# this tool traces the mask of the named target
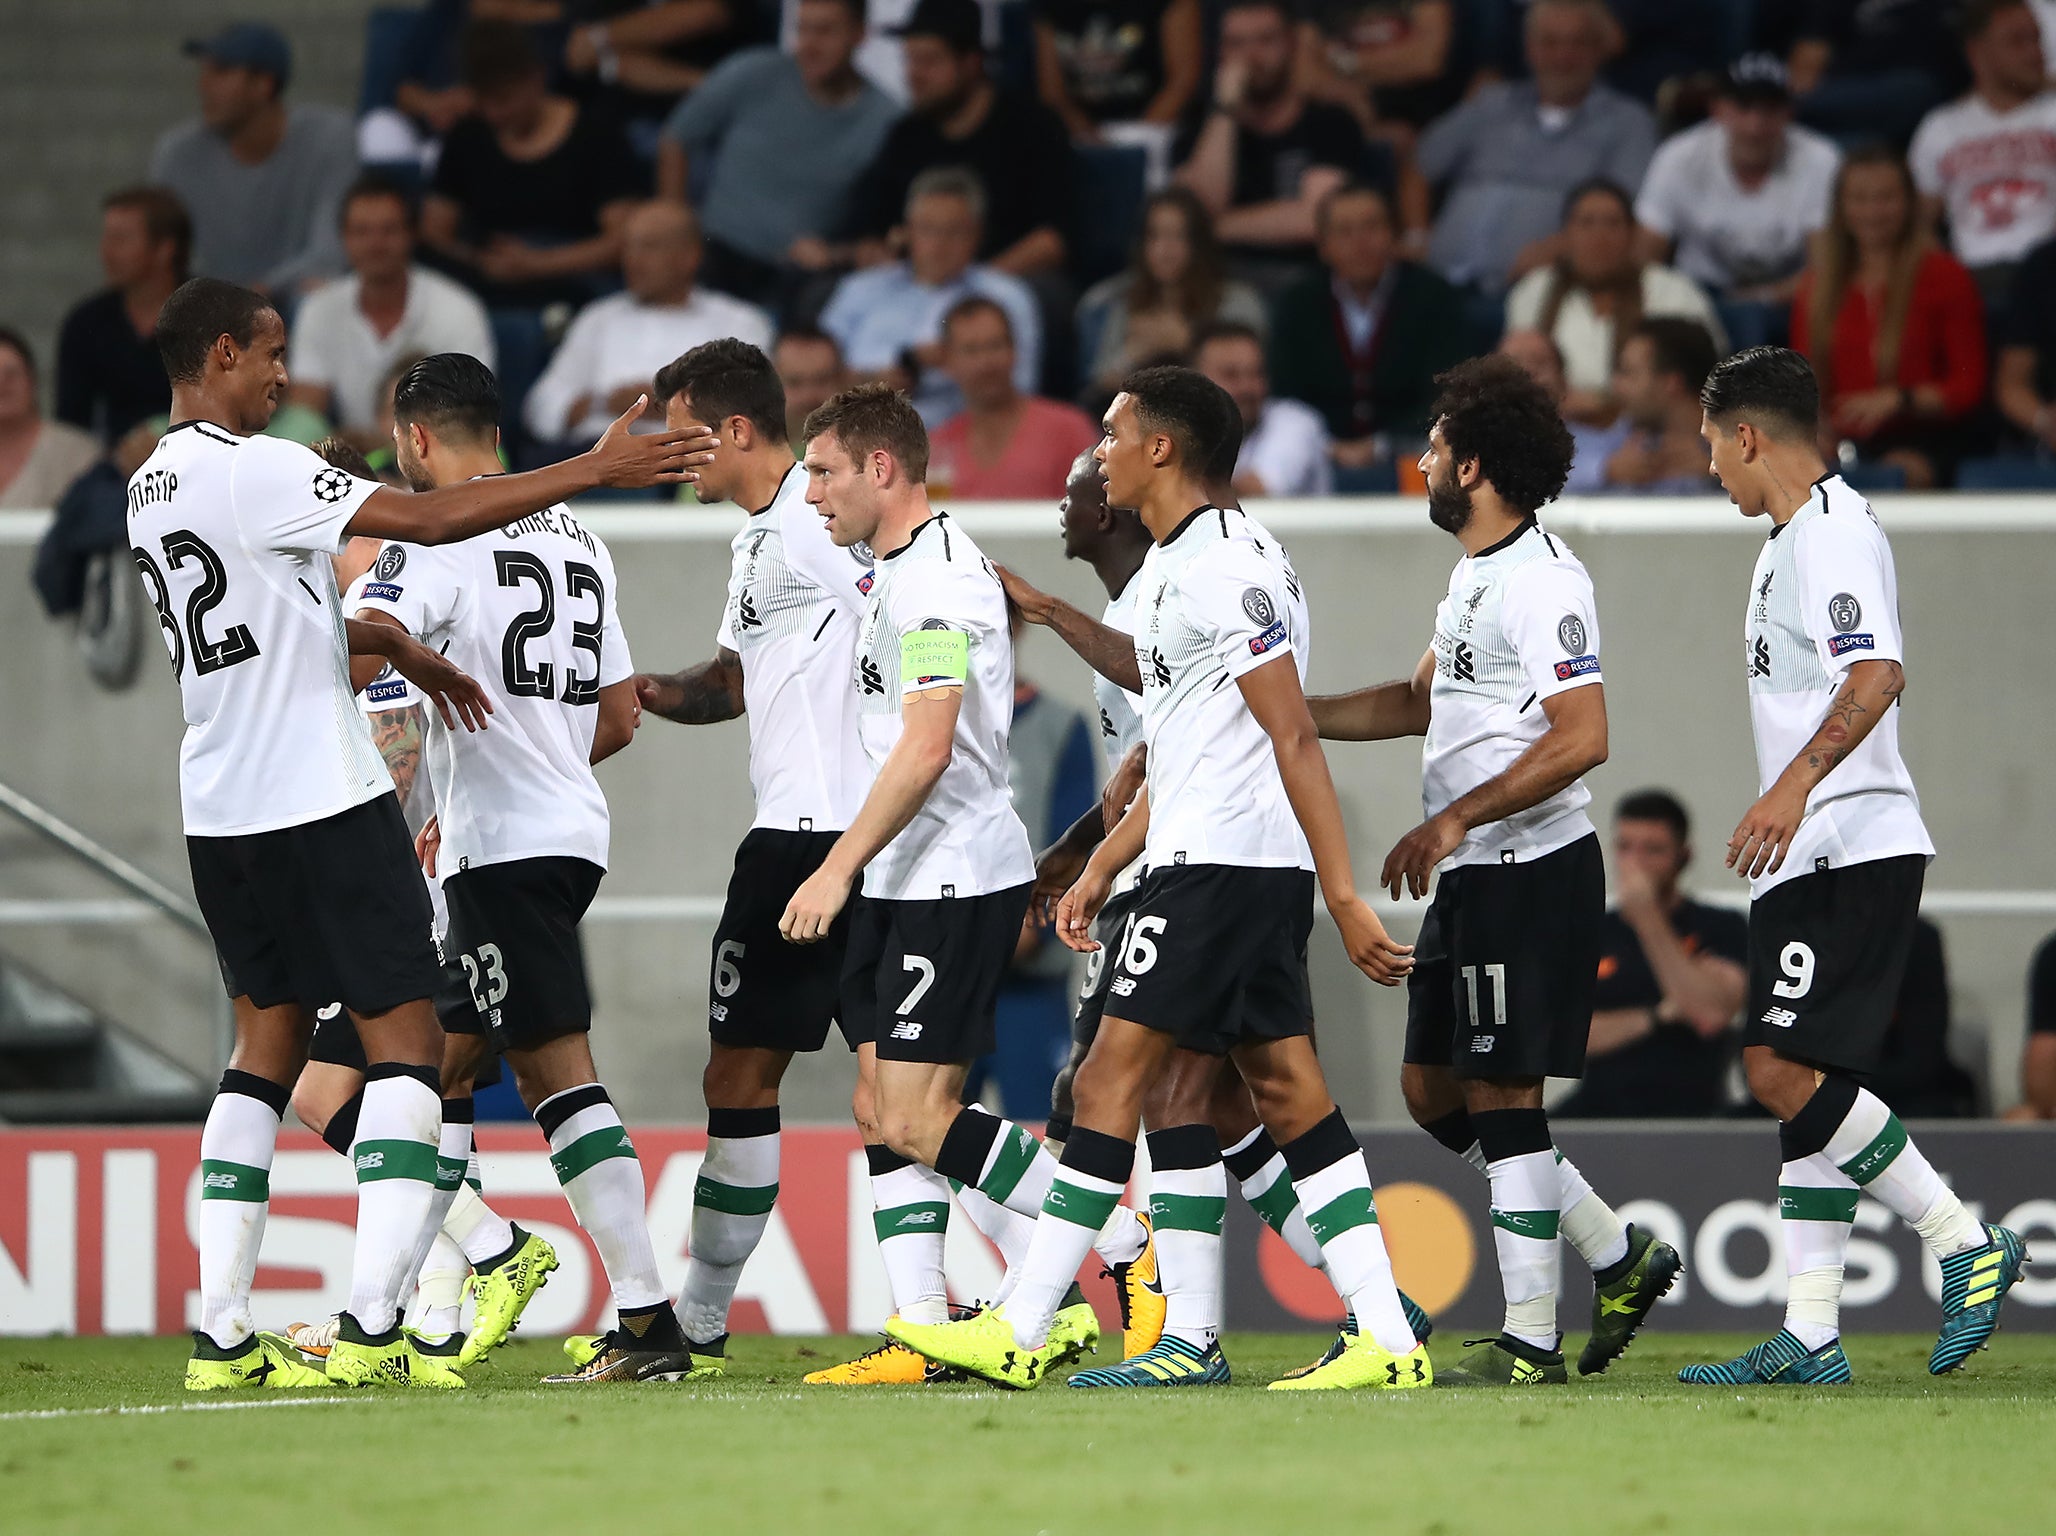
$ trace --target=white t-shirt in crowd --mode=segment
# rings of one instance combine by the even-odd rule
[[[957,522],[940,511],[918,528],[908,544],[875,562],[873,581],[857,644],[853,682],[860,702],[862,741],[874,775],[902,734],[904,695],[941,687],[962,689],[950,763],[912,821],[873,859],[864,872],[863,893],[877,900],[928,900],[983,895],[1028,883],[1034,879],[1034,861],[1025,827],[1013,806],[1007,771],[1016,675],[1004,591],[989,561]]]
[[[1998,113],[1976,93],[1933,110],[1922,121],[1909,147],[1909,164],[1917,187],[1924,195],[1941,199],[1946,209],[1953,252],[1969,268],[2017,261],[2056,231],[2056,91],[2047,91],[2007,113]]]
[[[761,309],[719,292],[696,288],[682,305],[649,305],[625,291],[596,301],[578,313],[547,368],[531,390],[523,414],[528,427],[537,437],[552,441],[598,438],[619,413],[607,407],[608,394],[629,385],[649,388],[658,370],[702,342],[732,337],[770,351],[775,337],[771,320]],[[570,410],[581,396],[589,402],[575,421]]]
[[[1870,505],[1837,474],[1817,481],[1807,502],[1782,528],[1773,528],[1756,562],[1745,622],[1745,659],[1761,792],[1767,791],[1820,728],[1849,668],[1863,660],[1904,661],[1895,565],[1889,545]],[[1755,898],[1786,881],[1821,870],[1914,853],[1932,856],[1935,850],[1919,813],[1918,795],[1898,747],[1899,707],[1889,708],[1857,748],[1810,792],[1803,818],[1779,870],[1751,882]]]
[[[872,780],[859,736],[857,697],[850,684],[858,629],[873,580],[868,552],[834,545],[821,515],[806,501],[807,475],[797,463],[786,475],[770,505],[751,514],[732,542],[731,576],[716,643],[741,657],[756,813],[751,826],[793,831],[842,831],[848,827]]]
[[[1562,353],[1567,384],[1572,389],[1601,390],[1610,384],[1616,350],[1613,318],[1599,315],[1586,291],[1573,286],[1559,305],[1552,335]],[[1728,351],[1725,331],[1704,288],[1671,266],[1652,264],[1643,267],[1641,287],[1643,317],[1670,316],[1697,321],[1707,328],[1720,355]],[[1540,319],[1556,272],[1545,266],[1524,276],[1507,294],[1506,329],[1540,329]]]
[[[329,418],[338,427],[355,430],[375,427],[380,413],[379,386],[400,359],[416,354],[463,353],[496,368],[496,351],[486,309],[473,294],[443,275],[417,266],[409,269],[406,304],[401,321],[390,334],[379,336],[359,306],[360,279],[353,275],[328,284],[306,297],[296,312],[291,330],[289,373],[293,383],[326,386],[330,392]]]
[[[604,544],[560,505],[464,541],[433,548],[389,541],[351,592],[350,612],[373,608],[393,615],[410,634],[443,653],[481,684],[494,709],[485,731],[452,730],[430,712],[426,754],[442,834],[437,868],[443,877],[477,866],[555,855],[607,866],[610,815],[590,762],[600,690],[633,676],[633,665],[617,613],[614,565]]]
[[[1841,155],[1827,138],[1799,126],[1788,127],[1784,155],[1766,178],[1754,188],[1744,188],[1736,178],[1727,151],[1726,132],[1718,122],[1708,121],[1675,135],[1658,147],[1637,199],[1635,212],[1638,224],[1675,242],[1670,265],[1717,292],[1778,282],[1801,270],[1807,258],[1807,238],[1827,221]]]
[[[1423,811],[1430,819],[1472,790],[1501,774],[1549,729],[1543,702],[1575,688],[1601,683],[1600,634],[1591,579],[1566,544],[1531,519],[1504,540],[1458,561],[1436,618],[1430,724],[1424,745]],[[1590,793],[1581,779],[1528,809],[1472,829],[1444,867],[1533,860],[1591,834]]]
[[[351,516],[380,486],[335,469],[301,445],[266,436],[239,437],[207,422],[174,423],[128,484],[129,539],[180,687],[186,730],[181,744],[179,777],[184,830],[191,836],[243,835],[317,822],[393,791],[393,783],[370,738],[348,671],[343,611],[330,557],[341,551]]]
[[[1271,496],[1324,496],[1332,493],[1333,475],[1329,454],[1329,437],[1324,420],[1315,409],[1295,399],[1277,398],[1266,401],[1256,425],[1247,431],[1236,464],[1236,477],[1254,473],[1263,486],[1263,494]]]

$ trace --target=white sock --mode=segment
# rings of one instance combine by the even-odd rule
[[[690,1236],[690,1260],[678,1307],[680,1321],[689,1338],[707,1344],[727,1334],[729,1310],[745,1264],[760,1241],[777,1198],[780,1167],[780,1121],[776,1105],[763,1110],[710,1109],[708,1146],[695,1187]]]
[[[232,1068],[225,1073],[204,1125],[201,1146],[202,1176],[198,1231],[201,1302],[200,1330],[225,1350],[240,1346],[254,1330],[250,1299],[268,1210],[268,1182],[287,1089]]]
[[[1338,1109],[1284,1149],[1303,1211],[1324,1256],[1329,1277],[1362,1329],[1384,1350],[1403,1357],[1419,1344],[1403,1312],[1377,1215],[1363,1150]]]
[[[1151,1162],[1150,1212],[1158,1251],[1158,1271],[1167,1304],[1164,1333],[1204,1350],[1217,1343],[1222,1320],[1222,1235],[1225,1218],[1227,1177],[1212,1126],[1197,1124],[1148,1133]]]
[[[874,1206],[874,1228],[896,1315],[911,1323],[941,1323],[949,1319],[944,1254],[950,1205],[949,1181],[933,1170],[899,1156],[883,1146],[867,1146],[872,1168],[870,1184]]]
[[[442,1231],[458,1244],[470,1265],[480,1266],[507,1253],[515,1241],[511,1224],[483,1201],[471,1179],[467,1178],[456,1192],[442,1225]],[[475,1151],[469,1165],[475,1171],[477,1164]]]
[[[428,1223],[418,1241],[415,1271],[418,1276],[427,1263],[434,1243],[439,1236],[458,1191],[464,1188],[464,1180],[472,1155],[473,1131],[473,1102],[467,1098],[443,1101],[441,1126],[435,1170],[435,1187]]]
[[[1580,1170],[1558,1149],[1554,1152],[1562,1187],[1559,1204],[1561,1232],[1595,1272],[1609,1268],[1626,1258],[1629,1240],[1626,1225],[1604,1199],[1598,1196]]]
[[[1033,1220],[1039,1217],[1060,1161],[1025,1128],[990,1114],[977,1106],[966,1106],[947,1134],[936,1160],[938,1169],[948,1177],[980,1191],[1009,1210]],[[1133,1262],[1147,1244],[1147,1235],[1133,1213],[1122,1207],[1111,1213],[1093,1245],[1109,1265]]]
[[[1224,1163],[1250,1207],[1308,1267],[1325,1273],[1326,1262],[1302,1210],[1285,1160],[1266,1130],[1259,1127],[1223,1153]]]
[[[1855,1103],[1828,1141],[1827,1155],[1860,1187],[1917,1230],[1937,1258],[1985,1246],[1989,1239],[1982,1225],[1973,1218],[1909,1137],[1896,1115],[1867,1089],[1858,1089]]]
[[[1034,1231],[1035,1221],[999,1204],[976,1187],[958,1185],[951,1181],[959,1206],[978,1231],[999,1250],[1006,1267],[1000,1285],[988,1303],[994,1306],[1004,1304],[1018,1280]]]
[[[420,1271],[412,1314],[413,1326],[426,1338],[441,1340],[456,1332],[460,1325],[465,1281],[471,1272],[470,1264],[460,1248],[445,1234],[439,1231],[434,1236],[428,1257]]]
[[[1491,1220],[1506,1306],[1504,1333],[1548,1351],[1558,1347],[1556,1304],[1560,1261],[1559,1238],[1563,1184],[1540,1110],[1492,1110],[1473,1116],[1492,1125],[1491,1131],[1481,1127],[1481,1142],[1502,1134],[1514,1145],[1530,1147],[1488,1159],[1492,1203]]]
[[[1039,1349],[1046,1342],[1050,1324],[1086,1256],[1105,1236],[1104,1229],[1123,1216],[1134,1217],[1118,1204],[1133,1168],[1135,1143],[1075,1126],[1056,1175],[1049,1187],[1020,1279],[1005,1309],[1020,1346]]]
[[[435,1205],[442,1104],[438,1091],[412,1072],[419,1070],[392,1063],[374,1063],[368,1072],[352,1155],[358,1184],[358,1216],[348,1312],[367,1334],[379,1335],[396,1326],[401,1298],[410,1292],[427,1248]]]
[[[551,1146],[551,1162],[577,1221],[595,1243],[610,1284],[618,1313],[642,1312],[670,1301],[659,1272],[648,1229],[644,1174],[631,1141],[603,1086],[593,1083],[565,1090],[539,1104],[534,1113]]]
[[[1780,1228],[1787,1258],[1788,1296],[1784,1325],[1811,1352],[1839,1337],[1839,1307],[1846,1255],[1859,1196],[1855,1183],[1824,1153],[1782,1164],[1779,1189]]]

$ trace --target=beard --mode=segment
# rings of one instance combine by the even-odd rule
[[[1467,526],[1473,514],[1473,504],[1470,492],[1454,481],[1439,488],[1431,482],[1428,488],[1428,511],[1431,523],[1438,528],[1453,535],[1461,533]]]

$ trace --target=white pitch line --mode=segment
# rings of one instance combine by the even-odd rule
[[[339,1396],[291,1397],[225,1402],[204,1402],[162,1405],[141,1405],[0,1412],[0,1422],[60,1419],[73,1417],[150,1415],[199,1411],[224,1411],[311,1406],[341,1406],[372,1400],[365,1397]]]

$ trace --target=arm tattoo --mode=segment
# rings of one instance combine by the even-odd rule
[[[667,718],[682,724],[716,723],[736,718],[744,712],[743,681],[739,655],[724,648],[714,660],[683,670],[664,681],[681,689],[683,698],[676,708],[664,712]]]
[[[416,705],[397,710],[379,712],[369,717],[372,737],[394,781],[397,797],[403,805],[409,798],[419,770],[423,731],[422,708]]]

